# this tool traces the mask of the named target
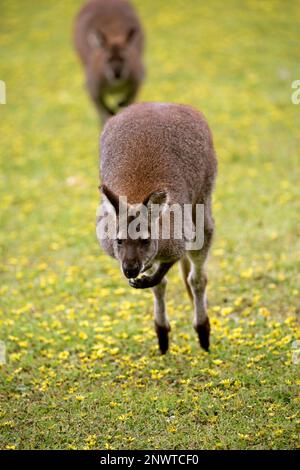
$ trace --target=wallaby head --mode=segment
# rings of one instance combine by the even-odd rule
[[[161,213],[167,200],[167,194],[164,190],[155,191],[148,195],[141,204],[129,204],[125,202],[117,195],[105,185],[101,185],[101,191],[105,199],[105,204],[104,211],[115,216],[116,224],[115,237],[113,240],[113,247],[114,257],[119,261],[122,272],[127,278],[132,279],[136,278],[139,274],[149,269],[152,265],[153,261],[156,257],[158,250],[158,239],[153,234],[157,227]]]
[[[121,31],[117,31],[116,33],[107,31],[105,27],[100,28],[96,25],[90,32],[87,37],[88,42],[93,52],[94,68],[102,68],[106,79],[112,84],[123,80],[127,80],[130,74],[131,69],[132,55],[136,53],[134,48],[136,35],[138,34],[137,28],[133,26],[125,28]]]

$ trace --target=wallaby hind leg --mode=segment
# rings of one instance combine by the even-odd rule
[[[164,277],[163,280],[159,284],[152,288],[154,295],[154,302],[155,330],[157,335],[159,347],[161,354],[165,354],[168,350],[169,346],[169,339],[170,325],[167,316],[166,312],[165,299],[165,294],[167,281]]]
[[[204,244],[201,250],[192,250],[187,253],[192,266],[188,279],[193,296],[194,302],[194,318],[193,325],[198,335],[200,344],[203,349],[207,351],[209,350],[210,340],[210,324],[207,312],[207,306],[206,291],[207,279],[205,265],[212,240],[214,225],[213,220],[210,214],[205,214],[204,240]]]
[[[97,109],[100,119],[102,128],[104,127],[108,119],[114,115],[112,114],[105,109],[100,107],[97,108]]]
[[[105,102],[103,97],[101,94],[101,84],[97,82],[92,80],[87,77],[87,81],[86,85],[89,92],[91,98],[94,103],[100,119],[102,127],[106,124],[107,120],[115,114],[114,110],[110,109]]]
[[[180,266],[181,272],[186,289],[189,297],[192,302],[193,300],[193,294],[190,286],[188,281],[188,277],[191,269],[191,264],[187,256],[183,256],[180,261]]]

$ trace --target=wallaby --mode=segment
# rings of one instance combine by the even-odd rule
[[[98,110],[103,123],[112,115],[116,114],[120,108],[133,102],[144,77],[144,69],[142,61],[142,56],[144,41],[143,31],[138,17],[132,5],[126,0],[90,0],[80,11],[75,21],[74,43],[85,70],[87,89]],[[117,100],[115,106],[109,102],[110,98]]]
[[[201,113],[189,106],[164,103],[142,103],[132,105],[108,121],[101,136],[101,170],[102,183],[100,187],[102,194],[101,214],[97,219],[97,235],[102,246],[109,255],[119,260],[123,273],[129,280],[130,287],[138,288],[152,288],[154,295],[154,306],[155,326],[161,353],[166,353],[169,345],[168,334],[170,330],[164,299],[167,282],[165,276],[174,263],[180,260],[185,283],[189,294],[194,303],[194,327],[198,335],[201,347],[209,351],[210,322],[208,318],[205,292],[207,280],[205,268],[205,264],[212,240],[214,225],[211,209],[211,200],[217,169],[217,164],[211,132],[205,119]],[[202,246],[198,249],[188,249],[184,239],[177,239],[172,235],[166,240],[160,235],[154,239],[148,229],[137,238],[128,235],[120,225],[121,196],[127,197],[127,225],[131,222],[130,208],[135,207],[145,207],[154,219],[155,223],[160,227],[167,213],[166,209],[177,203],[180,208],[189,203],[193,209],[191,219],[196,232],[202,229],[204,237]],[[99,227],[104,218],[104,214],[114,214],[116,221],[116,236],[111,237],[99,235]],[[204,227],[197,227],[196,210],[198,204],[202,204]],[[159,211],[154,211],[155,204],[159,204]],[[140,273],[146,273],[143,277],[138,277]]]

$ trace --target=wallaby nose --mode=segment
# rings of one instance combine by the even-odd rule
[[[131,262],[130,264],[124,263],[122,267],[123,269],[124,274],[128,279],[135,278],[139,275],[140,271],[140,267],[138,263],[137,262],[133,264]]]
[[[122,64],[120,63],[113,65],[113,70],[115,78],[117,79],[121,78],[122,72]]]
[[[110,64],[112,72],[113,72],[114,78],[118,79],[121,78],[123,70],[123,61],[121,58],[115,59],[117,58],[111,58],[110,60]]]

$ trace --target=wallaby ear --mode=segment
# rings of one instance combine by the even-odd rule
[[[88,34],[87,39],[88,43],[91,48],[95,49],[104,47],[106,43],[106,38],[104,34],[102,32],[98,31],[92,31]]]
[[[151,230],[153,229],[152,226],[152,222],[154,221],[156,222],[159,218],[166,208],[166,204],[168,197],[167,192],[164,190],[159,190],[153,192],[144,199],[143,204],[147,209],[148,217],[150,221],[151,219]]]
[[[161,205],[166,203],[167,201],[167,192],[163,190],[158,190],[160,191],[155,191],[148,195],[143,202],[143,205],[148,206],[149,206],[152,204],[156,204]]]
[[[105,185],[104,184],[99,187],[101,193],[105,196],[108,201],[113,207],[117,215],[119,212],[119,197]]]

